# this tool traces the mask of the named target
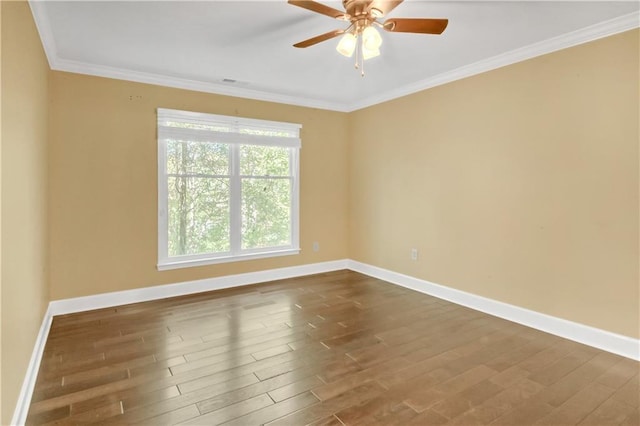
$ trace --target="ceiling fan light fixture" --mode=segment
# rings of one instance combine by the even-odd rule
[[[364,29],[362,33],[363,41],[363,46],[365,50],[375,51],[379,49],[382,43],[382,39],[379,32],[372,26],[369,26]]]
[[[346,33],[340,40],[336,48],[339,53],[347,57],[351,57],[356,49],[357,39],[355,35],[351,33]]]
[[[449,19],[437,18],[391,18],[383,22],[380,18],[387,15],[405,0],[342,0],[343,11],[325,5],[317,0],[288,0],[288,3],[332,18],[349,21],[350,25],[345,29],[337,29],[292,45],[297,48],[305,48],[343,35],[335,48],[344,57],[355,57],[355,67],[364,76],[364,62],[381,54],[380,48],[383,40],[376,26],[383,29],[387,32],[396,33],[430,34],[439,35],[446,29]]]

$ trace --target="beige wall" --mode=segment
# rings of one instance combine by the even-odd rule
[[[2,342],[2,382],[2,424],[8,424],[12,416],[20,389],[49,298],[47,275],[47,188],[48,88],[48,65],[28,5],[23,2],[1,2],[2,12],[2,105],[1,212],[2,230],[1,277],[2,309],[1,314]]]
[[[350,258],[447,286],[632,337],[639,338],[639,164],[639,30],[635,30],[469,78],[353,113],[351,117],[350,172]],[[410,261],[410,249],[419,248],[419,261]]]
[[[65,73],[52,72],[51,95],[50,205],[51,298],[58,299],[349,257],[459,289],[638,338],[638,44],[638,33],[634,31],[527,61],[350,114],[336,113]],[[161,272],[156,271],[156,164],[155,111],[157,106],[303,123],[301,230],[303,255]],[[420,249],[420,260],[412,262],[408,255],[412,246]],[[320,241],[321,252],[310,251],[312,241]]]
[[[2,395],[2,325],[1,327],[2,319],[2,244],[2,202],[1,198],[2,172],[2,155],[1,157],[2,149],[2,89],[1,85],[2,79],[2,8],[0,4],[0,422],[3,422]]]
[[[347,114],[283,105],[52,71],[51,88],[50,163],[49,178],[50,200],[50,264],[51,296],[53,300],[183,281],[347,258]],[[157,256],[157,170],[156,111],[157,107],[171,108],[289,122],[302,124],[300,227],[302,253],[298,255],[160,272],[156,270]],[[312,241],[320,242],[320,252],[312,252]]]

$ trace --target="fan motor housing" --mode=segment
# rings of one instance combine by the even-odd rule
[[[371,11],[368,9],[373,0],[342,0],[343,6],[347,13],[349,19],[356,19],[369,18],[376,19],[371,16]]]

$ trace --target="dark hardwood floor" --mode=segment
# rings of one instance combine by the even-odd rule
[[[484,424],[515,425],[639,425],[639,363],[349,271],[342,271],[252,286],[54,317],[26,424],[99,424],[302,425],[469,425]]]

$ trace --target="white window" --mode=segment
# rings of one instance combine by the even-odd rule
[[[158,109],[158,269],[161,270],[299,253],[299,173],[300,125],[165,109]]]

